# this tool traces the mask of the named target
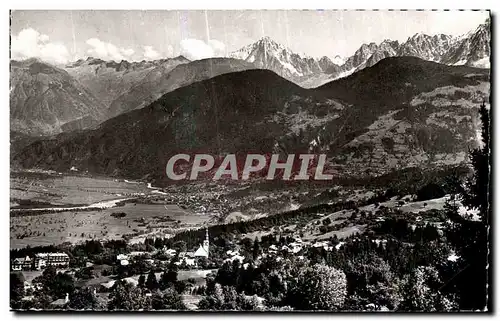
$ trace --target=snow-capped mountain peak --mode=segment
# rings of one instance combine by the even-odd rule
[[[472,31],[456,38],[452,47],[449,51],[443,58],[441,62],[452,65],[465,65],[483,68],[490,68],[490,51],[491,53],[490,44],[491,32],[490,19],[487,19],[484,24],[479,25],[472,33]]]
[[[343,57],[339,55],[335,55],[331,61],[335,64],[338,65],[343,65],[347,59],[346,57]]]
[[[490,22],[488,18],[485,23],[479,26],[474,30],[458,37],[454,37],[444,34],[428,35],[420,32],[408,37],[406,41],[401,43],[390,39],[386,39],[379,43],[372,42],[362,44],[351,57],[331,56],[324,56],[320,58],[313,58],[304,54],[300,54],[266,36],[259,39],[255,42],[231,53],[230,57],[244,60],[253,64],[258,68],[269,69],[284,77],[307,87],[315,86],[341,77],[345,77],[364,68],[372,66],[384,58],[396,56],[414,56],[427,60],[452,65],[465,65],[489,68],[490,44]]]
[[[290,49],[267,36],[265,36],[254,43],[246,46],[236,51],[229,54],[230,57],[244,60],[253,64],[259,68],[263,68],[272,70],[285,77],[295,79],[295,78],[321,72],[324,70],[321,66],[329,67],[330,63],[322,58],[322,62],[319,60],[303,54],[299,54],[294,52]]]

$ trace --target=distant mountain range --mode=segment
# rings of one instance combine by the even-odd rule
[[[131,88],[115,98],[109,106],[106,117],[110,118],[125,112],[146,106],[158,99],[164,94],[181,87],[199,81],[211,78],[221,74],[251,69],[256,68],[251,64],[240,60],[228,58],[211,58],[189,62],[183,62],[178,64],[173,68],[162,65],[149,72],[140,82],[135,81],[135,83]]]
[[[10,94],[11,131],[24,134],[13,137],[54,135],[63,132],[93,128],[106,120],[126,112],[149,105],[168,92],[187,85],[223,74],[253,69],[270,69],[280,76],[305,88],[314,88],[372,66],[384,58],[399,56],[412,56],[449,65],[462,65],[488,68],[490,51],[490,19],[473,31],[460,37],[417,34],[400,44],[396,41],[386,40],[379,44],[371,43],[362,45],[352,56],[345,58],[335,56],[333,60],[327,57],[315,58],[296,53],[267,37],[229,54],[229,58],[215,58],[191,61],[182,56],[152,61],[130,62],[126,61],[116,62],[92,58],[82,59],[63,67],[56,67],[36,59],[29,59],[25,61],[11,61]],[[31,140],[21,139],[26,142]]]
[[[96,125],[102,120],[105,109],[105,105],[86,88],[66,71],[48,64],[36,59],[29,59],[21,62],[12,61],[10,65],[10,120],[11,130],[34,136],[60,133],[60,132],[86,128]]]
[[[176,58],[130,63],[124,60],[118,63],[92,58],[75,62],[62,69],[35,59],[20,61],[11,61],[11,89],[10,93],[11,111],[11,131],[25,133],[36,136],[51,135],[79,129],[92,128],[105,120],[131,110],[146,106],[168,92],[188,84],[213,77],[225,73],[250,69],[255,69],[255,65],[231,58],[213,58],[190,62],[187,58],[181,56]]]
[[[449,66],[412,57],[388,57],[345,78],[336,80],[315,89],[305,89],[268,70],[249,70],[224,74],[179,88],[166,94],[146,107],[128,112],[107,120],[95,129],[59,135],[51,139],[37,141],[22,149],[14,158],[14,163],[26,168],[39,167],[66,171],[73,166],[89,172],[135,178],[148,178],[160,184],[165,183],[164,167],[170,156],[177,153],[204,152],[222,156],[228,153],[280,153],[284,154],[310,152],[327,154],[330,168],[339,176],[377,175],[389,172],[395,168],[448,166],[466,161],[466,149],[477,145],[478,116],[476,107],[489,96],[489,70],[463,66]]]
[[[97,99],[98,99],[106,106],[110,106],[111,103],[122,94],[129,92],[132,87],[158,73],[167,73],[178,65],[190,62],[185,58],[181,56],[175,58],[150,61],[132,62],[124,61],[118,62],[110,61],[106,61],[96,58],[90,57],[85,60],[81,59],[74,63],[70,64],[64,68],[67,72],[83,85],[89,89]]]
[[[398,56],[412,56],[431,61],[452,65],[464,65],[483,68],[489,68],[490,64],[490,19],[476,29],[462,36],[457,37],[441,34],[432,36],[423,34],[415,34],[402,44],[397,41],[385,40],[379,44],[374,43],[364,44],[351,56],[343,59],[337,55],[333,61],[325,56],[319,59],[297,54],[282,45],[275,42],[267,36],[256,42],[230,54],[230,56],[255,64],[257,68],[269,69],[286,78],[306,88],[313,88],[329,81],[347,76],[364,68],[372,66],[383,58]]]

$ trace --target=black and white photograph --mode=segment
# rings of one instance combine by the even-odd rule
[[[491,64],[493,12],[485,10],[263,10],[9,10],[9,171],[9,268],[10,310],[17,314],[56,311],[75,313],[86,312],[272,312],[280,314],[306,311],[327,313],[492,312],[492,123]]]

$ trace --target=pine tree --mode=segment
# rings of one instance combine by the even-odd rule
[[[153,270],[152,269],[149,273],[145,284],[148,289],[153,290],[157,289],[159,287],[158,282],[156,278],[155,274]]]
[[[255,238],[253,246],[253,250],[252,252],[253,258],[255,261],[260,253],[260,246],[259,242],[257,238]]]
[[[491,300],[488,300],[487,284],[489,279],[489,273],[488,262],[489,258],[488,249],[488,234],[489,218],[491,214],[490,172],[491,164],[491,152],[489,112],[484,103],[480,106],[480,116],[482,123],[482,146],[475,149],[470,153],[470,157],[474,172],[472,177],[466,181],[466,186],[456,185],[457,194],[445,205],[449,219],[453,222],[449,237],[456,249],[463,262],[461,269],[447,282],[457,286],[460,299],[459,303],[460,309],[466,310],[487,309],[491,311]],[[474,220],[469,217],[461,216],[458,211],[457,199],[461,201],[465,209],[478,211],[479,220]]]
[[[80,310],[91,310],[95,311],[102,310],[105,308],[104,304],[98,300],[96,296],[90,288],[86,287],[80,289],[73,294],[70,298],[69,305],[68,304],[69,309]]]
[[[144,287],[145,285],[146,278],[145,275],[141,274],[139,277],[138,282],[138,287]]]

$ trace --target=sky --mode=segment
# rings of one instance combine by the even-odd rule
[[[374,42],[379,43],[386,39],[404,41],[417,32],[432,35],[441,33],[458,36],[475,29],[489,17],[488,11],[362,11],[304,10],[286,10],[232,11],[228,10],[188,11],[120,11],[116,10],[102,11],[38,11],[11,11],[11,59],[22,59],[36,57],[51,63],[63,64],[90,56],[106,60],[129,61],[151,60],[182,55],[192,60],[225,55],[266,36],[288,47],[293,51],[315,57],[327,56],[331,58],[336,56],[349,57],[364,43]]]

